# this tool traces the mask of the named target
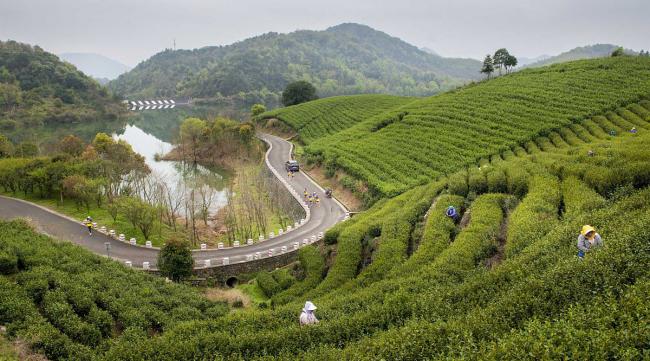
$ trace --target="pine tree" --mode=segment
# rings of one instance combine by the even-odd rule
[[[494,70],[494,66],[492,58],[489,54],[485,57],[481,71],[481,73],[487,74],[487,78],[489,79]]]

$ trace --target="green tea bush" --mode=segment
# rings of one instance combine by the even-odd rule
[[[5,251],[0,251],[0,274],[9,275],[18,272],[18,260],[15,254],[11,252]]]
[[[585,183],[574,177],[570,177],[562,181],[561,188],[562,195],[564,206],[564,218],[573,218],[587,211],[597,209],[607,204],[604,198],[592,189],[588,187]]]
[[[273,278],[269,272],[263,271],[259,272],[256,278],[257,285],[259,286],[267,297],[271,297],[275,294],[282,290],[282,289],[275,279]]]
[[[506,175],[501,167],[497,168],[493,167],[488,169],[486,173],[487,186],[488,192],[493,193],[503,193],[507,192],[508,185],[507,184],[507,179]]]
[[[556,177],[548,176],[534,176],[530,181],[528,194],[523,199],[519,205],[512,213],[509,219],[505,252],[508,258],[515,255],[524,248],[543,236],[554,227],[557,225],[557,217],[561,199],[559,183]]]
[[[291,275],[289,270],[285,268],[281,268],[283,269],[278,269],[272,272],[271,271],[271,275],[276,281],[282,290],[289,288],[295,281],[295,278]]]
[[[273,296],[271,301],[273,305],[280,305],[285,304],[295,298],[316,287],[323,277],[323,273],[325,269],[325,263],[323,258],[316,247],[303,247],[298,252],[298,258],[306,276],[303,280],[295,283],[288,289]]]
[[[451,194],[462,196],[467,196],[468,192],[467,175],[467,171],[460,171],[453,174],[448,177],[448,189]]]
[[[486,171],[484,171],[480,168],[474,167],[470,167],[468,170],[468,188],[469,192],[473,192],[476,194],[480,194],[484,193],[488,191],[488,187],[486,175]]]

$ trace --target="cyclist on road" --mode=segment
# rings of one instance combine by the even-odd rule
[[[319,206],[320,208],[320,199],[317,194],[315,197],[315,202],[318,208]]]
[[[84,223],[88,230],[89,235],[92,236],[93,222],[92,218],[89,216],[85,219]]]

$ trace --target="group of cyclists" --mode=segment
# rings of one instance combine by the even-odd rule
[[[309,193],[305,187],[303,194],[304,198],[304,199],[309,205],[310,206],[314,205],[318,207],[320,206],[320,199],[316,192]]]

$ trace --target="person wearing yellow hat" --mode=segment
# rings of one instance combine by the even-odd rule
[[[577,255],[581,258],[584,258],[585,254],[594,248],[601,247],[603,243],[601,236],[595,231],[594,227],[588,225],[584,225],[578,238],[577,246],[579,250]]]

